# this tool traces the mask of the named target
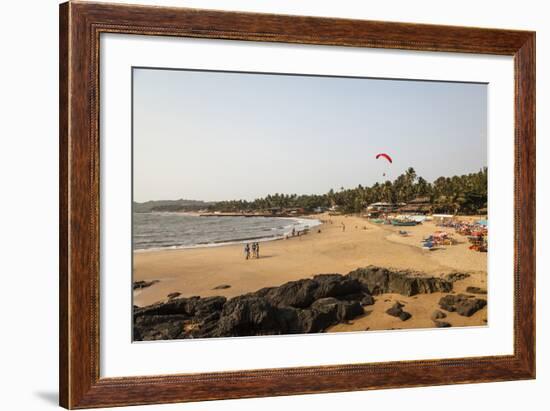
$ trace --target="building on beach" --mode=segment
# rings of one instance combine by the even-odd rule
[[[384,202],[377,202],[371,204],[367,206],[366,211],[366,216],[375,218],[383,214],[393,213],[397,211],[399,207],[404,204],[399,204]]]
[[[398,209],[399,213],[414,214],[422,214],[424,215],[432,213],[432,205],[429,197],[417,197]]]

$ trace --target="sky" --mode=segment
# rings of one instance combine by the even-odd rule
[[[440,176],[451,176],[475,172],[487,165],[487,88],[486,84],[269,74],[233,73],[133,68],[133,180],[135,201],[162,200],[179,198],[209,201],[239,199],[251,200],[275,193],[320,194],[343,187],[369,186],[375,183],[394,179],[411,166],[419,175],[431,182]],[[374,157],[381,152],[390,154],[394,164]]]

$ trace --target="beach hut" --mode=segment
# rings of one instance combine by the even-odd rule
[[[432,206],[429,197],[417,197],[409,202],[397,210],[401,213],[414,214],[429,214],[432,210]]]
[[[397,204],[390,203],[386,202],[378,202],[370,204],[367,208],[367,213],[390,213],[394,212],[398,209],[399,205]]]
[[[281,207],[270,207],[272,208],[268,208],[268,210],[272,215],[276,215],[281,213],[282,210]]]

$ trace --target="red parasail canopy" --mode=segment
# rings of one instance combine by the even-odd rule
[[[376,155],[376,159],[380,159],[378,158],[382,157],[386,158],[390,163],[393,163],[393,160],[392,159],[388,154],[384,153],[380,153]]]

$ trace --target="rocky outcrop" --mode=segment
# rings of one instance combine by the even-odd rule
[[[169,293],[167,296],[168,299],[173,299],[178,297],[182,294],[179,292],[171,292],[173,293]]]
[[[137,281],[133,282],[133,290],[136,290],[146,288],[151,286],[159,282],[159,280],[154,280],[150,281],[140,280],[142,281]]]
[[[230,288],[231,286],[227,284],[222,284],[220,285],[219,285],[213,288],[213,290],[217,290],[226,289]]]
[[[182,298],[178,298],[170,300],[164,303],[159,303],[141,308],[134,309],[134,317],[157,315],[159,316],[174,315],[184,315],[190,317],[202,317],[208,314],[222,309],[226,301],[226,297],[217,296],[202,298],[198,297]]]
[[[466,292],[474,294],[487,294],[487,290],[479,287],[470,286],[466,288]]]
[[[445,310],[451,312],[456,312],[460,315],[470,317],[478,311],[486,306],[487,301],[483,299],[479,299],[472,296],[461,294],[456,295],[447,295],[441,298],[439,302],[440,307]]]
[[[332,325],[352,320],[364,313],[364,307],[375,303],[374,295],[390,292],[411,295],[452,289],[452,283],[439,278],[425,277],[410,277],[406,274],[375,267],[367,267],[345,275],[337,274],[320,274],[311,278],[288,282],[280,286],[266,288],[230,299],[220,296],[200,298],[196,296],[187,298],[175,296],[165,302],[143,307],[134,307],[134,340],[145,340],[248,336],[306,333],[316,333],[323,332]],[[396,303],[394,315],[404,321],[411,317],[410,313],[403,311],[403,305]]]
[[[307,308],[316,300],[329,297],[343,297],[362,294],[362,288],[360,282],[352,278],[338,274],[324,274],[314,276],[313,279],[305,279],[289,282],[277,287],[261,289],[257,293],[264,297],[276,306],[288,306],[298,308]]]
[[[406,321],[413,316],[409,313],[404,311],[403,309],[404,305],[398,302],[396,302],[392,307],[387,310],[386,311],[387,314],[396,317],[400,318],[402,321]]]
[[[377,295],[387,293],[396,293],[407,296],[412,296],[418,294],[438,292],[450,292],[453,287],[452,282],[441,278],[433,277],[428,277],[412,276],[406,273],[391,271],[384,268],[369,266],[369,267],[358,269],[349,273],[348,276],[359,281],[363,287],[363,291],[373,295]]]
[[[375,302],[374,296],[366,294],[361,300],[361,305],[365,306],[369,306],[374,304]]]
[[[446,280],[452,282],[463,280],[470,277],[470,274],[466,273],[460,273],[454,272],[456,273],[450,273],[445,275],[444,278]]]
[[[448,317],[447,316],[445,313],[439,310],[436,310],[432,313],[431,318],[434,321],[444,318]]]

